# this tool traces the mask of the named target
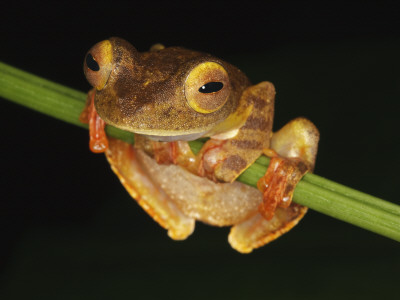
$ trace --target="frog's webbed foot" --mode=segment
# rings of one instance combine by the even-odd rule
[[[266,173],[258,182],[257,186],[263,194],[263,201],[259,208],[260,213],[268,220],[271,220],[277,207],[288,208],[291,204],[293,193],[297,184],[308,171],[312,171],[314,167],[319,137],[319,133],[315,126],[309,121],[303,118],[297,118],[286,125],[280,130],[274,134],[271,140],[271,147],[275,150],[267,149],[264,151],[266,155],[271,157],[270,164]]]
[[[165,165],[172,164],[178,165],[182,167],[192,173],[197,175],[197,172],[199,161],[197,157],[193,153],[187,141],[183,141],[163,142],[152,141],[140,135],[135,135],[135,147],[143,150],[157,161],[157,163]]]
[[[217,167],[221,165],[226,159],[226,155],[221,149],[223,145],[227,142],[223,140],[219,140],[209,139],[203,146],[201,150],[197,156],[198,161],[197,170],[197,174],[200,176],[205,177],[215,182],[218,182],[215,171]]]
[[[79,118],[82,123],[89,123],[89,138],[90,136],[89,146],[90,150],[95,153],[102,153],[106,151],[108,147],[108,140],[104,129],[106,124],[98,115],[94,105],[95,89],[93,89],[88,93],[86,105]]]
[[[308,208],[296,204],[292,204],[287,209],[277,208],[274,215],[271,220],[267,220],[259,213],[239,224],[231,228],[228,240],[233,248],[242,253],[250,253],[253,249],[258,248],[274,240],[294,227],[302,218],[306,212]]]
[[[200,151],[197,155],[193,154],[188,143],[184,141],[172,142],[157,142],[144,139],[144,144],[140,141],[142,140],[139,136],[140,144],[139,148],[144,150],[157,161],[157,163],[166,165],[171,164],[179,165],[190,172],[201,177],[205,177],[215,182],[219,182],[224,180],[219,180],[216,176],[215,169],[225,161],[227,156],[225,151],[220,150],[226,141],[210,139],[205,143]]]

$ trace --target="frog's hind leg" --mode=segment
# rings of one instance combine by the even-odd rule
[[[308,208],[293,203],[288,209],[278,208],[271,220],[267,220],[259,213],[258,213],[249,219],[231,228],[231,231],[228,238],[229,242],[234,249],[242,253],[250,253],[253,249],[258,248],[274,240],[290,230],[292,228],[300,221],[306,212]]]
[[[179,240],[185,239],[193,232],[195,224],[195,219],[185,216],[164,191],[151,177],[142,165],[140,160],[136,158],[138,150],[131,145],[116,139],[109,138],[109,147],[106,152],[106,156],[113,170],[116,174],[127,191],[150,216],[163,227],[168,230],[168,234],[172,239]]]

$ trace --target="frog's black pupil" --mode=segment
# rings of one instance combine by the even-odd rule
[[[93,71],[99,71],[100,69],[99,64],[94,60],[93,56],[89,53],[88,55],[87,53],[86,59],[86,63],[87,67]]]
[[[223,83],[221,82],[210,82],[204,85],[199,88],[199,92],[204,93],[212,93],[220,91],[223,87]]]

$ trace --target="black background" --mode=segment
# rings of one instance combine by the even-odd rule
[[[175,242],[130,199],[110,170],[103,156],[91,154],[87,147],[87,132],[1,99],[1,190],[0,211],[1,273],[0,298],[5,299],[121,299],[138,297],[158,299],[163,296],[168,298],[249,299],[268,297],[279,298],[337,299],[389,297],[398,294],[399,243],[311,211],[295,230],[249,255],[241,255],[232,250],[226,240],[228,229],[197,224],[196,232],[185,242]],[[302,2],[272,1],[239,3],[199,1],[182,4],[169,1],[140,3],[111,1],[76,4],[56,1],[49,3],[8,3],[3,7],[0,22],[0,60],[22,69],[82,91],[90,89],[82,73],[82,60],[87,50],[95,43],[111,36],[120,36],[132,42],[142,52],[157,42],[209,52],[236,64],[255,82],[270,79],[277,87],[275,129],[282,126],[290,119],[300,115],[310,118],[321,131],[320,149],[315,173],[379,197],[398,203],[399,162],[398,105],[400,94],[400,58],[399,11],[394,2]]]

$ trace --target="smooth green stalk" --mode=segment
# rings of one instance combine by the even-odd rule
[[[307,174],[298,184],[294,193],[293,201],[325,214],[393,239],[400,242],[400,206],[347,187],[313,174]],[[87,129],[87,125],[80,123],[78,117],[85,104],[86,94],[52,82],[12,67],[0,62],[0,96],[9,100],[56,118]],[[238,180],[252,186],[256,186],[257,181],[265,174],[270,159],[262,155],[252,166],[239,176]],[[112,136],[133,144],[133,134],[108,126],[107,133]],[[190,142],[193,151],[197,153],[205,141],[199,140]]]

